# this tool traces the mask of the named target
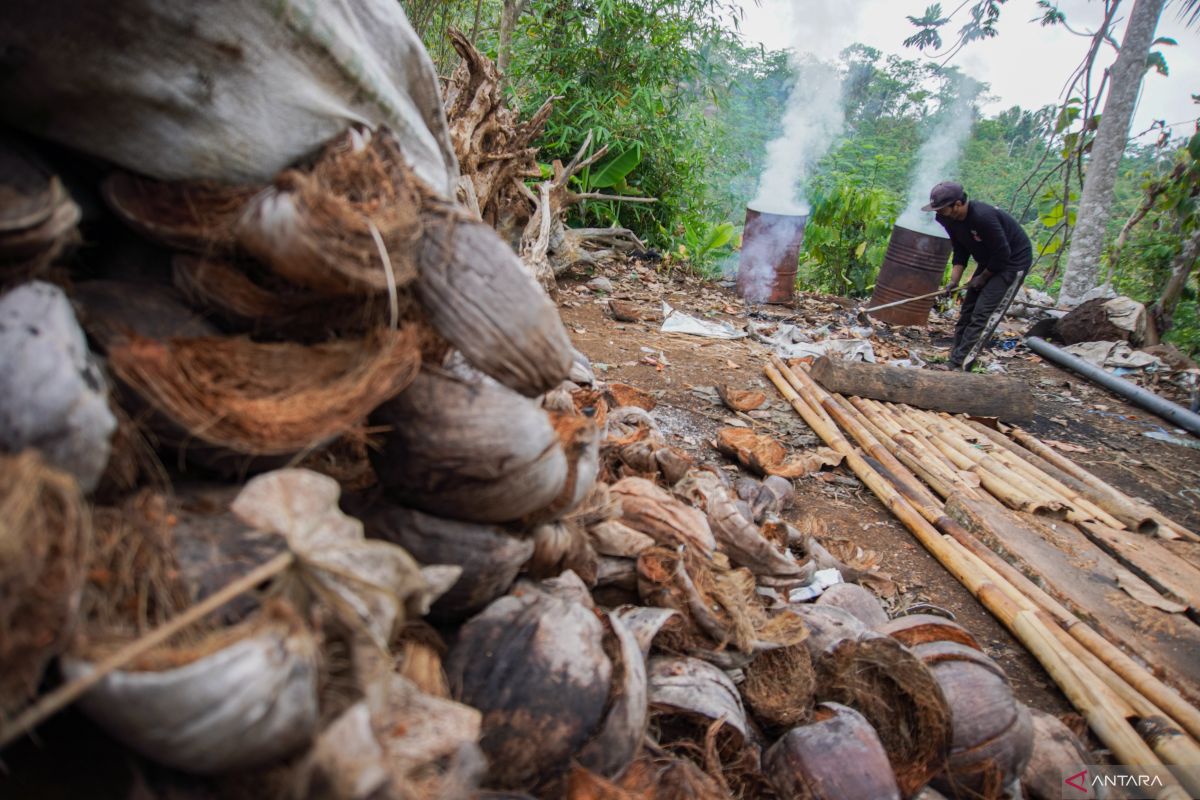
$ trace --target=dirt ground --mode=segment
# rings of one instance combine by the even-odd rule
[[[728,425],[751,426],[799,450],[821,444],[761,372],[770,349],[749,338],[728,341],[661,332],[661,302],[700,318],[744,328],[748,321],[789,322],[813,331],[827,325],[839,336],[854,326],[853,305],[839,298],[800,297],[790,306],[747,307],[730,289],[652,263],[635,262],[560,279],[558,299],[562,316],[578,349],[590,358],[600,380],[629,383],[654,394],[659,403],[652,415],[671,440],[702,462],[717,465],[736,478],[740,471],[711,445],[717,430]],[[1200,451],[1148,438],[1143,433],[1158,431],[1183,439],[1190,438],[1137,408],[1022,349],[996,350],[986,360],[1001,363],[1008,375],[1027,381],[1039,403],[1039,413],[1027,428],[1041,438],[1065,443],[1070,457],[1129,494],[1144,499],[1189,528],[1200,529]],[[1021,700],[1057,715],[1071,708],[1033,657],[946,571],[848,470],[839,469],[798,480],[793,520],[807,516],[827,538],[848,540],[879,556],[879,568],[898,583],[897,607],[927,602],[951,612],[1007,671]],[[925,360],[944,360],[952,331],[952,317],[935,317],[928,329],[878,327],[871,341],[880,360],[916,355]],[[771,400],[767,409],[736,415],[723,406],[713,388],[721,383],[737,389],[761,388]],[[617,322],[610,311],[611,298],[646,321]],[[586,284],[599,276],[611,281],[611,291],[591,289]],[[1029,324],[1017,319],[1013,332]]]

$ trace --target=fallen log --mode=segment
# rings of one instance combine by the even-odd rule
[[[1035,408],[1033,396],[1025,384],[1017,380],[994,375],[981,375],[957,372],[935,372],[897,367],[887,365],[837,361],[822,357],[813,364],[812,377],[830,392],[910,405],[917,407],[985,417],[998,417],[1008,420],[1024,420],[1032,418]]]

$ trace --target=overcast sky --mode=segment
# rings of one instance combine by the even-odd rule
[[[921,16],[932,0],[760,0],[740,0],[745,12],[742,30],[746,40],[760,42],[772,50],[793,47],[828,58],[855,41],[910,58],[922,58],[918,51],[903,47],[902,41],[916,30],[905,16]],[[1035,0],[1010,0],[1003,8],[998,37],[972,43],[951,61],[970,75],[989,84],[998,101],[984,110],[991,114],[1014,104],[1031,109],[1059,101],[1064,84],[1084,56],[1089,41],[1056,26],[1047,28],[1029,21],[1038,14]],[[1187,29],[1177,17],[1178,0],[1169,3],[1156,34],[1177,39],[1178,46],[1164,48],[1171,74],[1167,78],[1152,72],[1146,78],[1132,133],[1144,131],[1157,118],[1173,124],[1200,117],[1200,107],[1191,101],[1191,94],[1200,94],[1200,26]],[[1100,17],[1102,4],[1096,0],[1063,0],[1058,4],[1075,30],[1092,30]],[[958,18],[944,29],[943,39],[949,43],[962,23]],[[1191,134],[1191,124],[1174,125],[1175,136]],[[1107,65],[1115,56],[1115,52],[1107,47],[1103,56]],[[942,3],[947,11],[959,5],[952,0]]]

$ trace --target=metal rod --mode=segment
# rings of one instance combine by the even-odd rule
[[[1158,395],[1110,373],[1037,337],[1026,337],[1024,344],[1039,355],[1053,362],[1077,372],[1086,378],[1176,425],[1200,437],[1200,415],[1193,412]]]

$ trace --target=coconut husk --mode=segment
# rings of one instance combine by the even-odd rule
[[[91,520],[76,481],[70,476],[46,465],[38,451],[28,450],[13,456],[0,454],[0,665],[0,717],[9,716],[33,697],[47,664],[66,647],[76,622],[92,539]]]
[[[574,362],[574,352],[556,307],[509,247],[492,229],[481,223],[455,216],[458,212],[447,210],[427,217],[419,251],[420,274],[413,288],[433,327],[465,355],[475,367],[506,386],[531,398],[557,387],[568,376]]]
[[[866,550],[846,540],[836,539],[824,539],[828,547],[814,535],[806,535],[804,539],[803,549],[810,557],[818,569],[837,569],[845,581],[861,584],[868,587],[881,597],[894,597],[899,589],[889,575],[876,569],[881,556],[874,551]],[[810,521],[806,521],[805,528],[811,531],[813,527]],[[815,529],[823,530],[824,526],[820,525]]]
[[[726,790],[691,761],[665,755],[645,756],[632,763],[619,783],[621,787],[636,797],[657,800],[721,800],[728,797]]]
[[[760,409],[767,404],[767,397],[763,392],[755,390],[738,390],[724,384],[720,384],[716,387],[718,395],[724,404],[730,409],[737,412],[747,412]]]
[[[600,565],[597,555],[591,547],[585,528],[579,526],[560,523],[542,524],[533,530],[533,552],[525,566],[526,571],[533,579],[549,579],[567,571],[575,573],[589,586],[598,586],[600,575]],[[612,585],[610,580],[603,585]]]
[[[76,284],[71,289],[71,298],[79,314],[80,323],[90,338],[106,353],[113,347],[136,337],[158,340],[212,337],[220,335],[220,331],[208,321],[188,308],[182,296],[168,286],[119,280],[97,280]]]
[[[550,504],[525,521],[530,522],[561,519],[575,510],[591,494],[596,483],[599,471],[599,446],[600,430],[589,418],[570,414],[550,413],[551,421],[567,463],[567,475],[561,492]],[[579,534],[586,540],[581,523]]]
[[[626,626],[630,629],[638,643],[644,659],[649,657],[651,647],[656,636],[667,624],[680,618],[678,613],[670,609],[632,605],[617,608],[616,612]]]
[[[778,476],[768,476],[762,483],[753,497],[741,497],[750,503],[754,521],[759,522],[766,516],[782,513],[793,505],[795,498],[795,489],[791,480]],[[787,546],[787,541],[779,541],[779,546]]]
[[[716,540],[707,520],[701,511],[683,503],[649,481],[641,478],[624,478],[610,487],[611,494],[620,501],[622,510],[620,521],[631,528],[649,536],[661,545],[673,547],[679,545],[698,548],[702,553],[713,553],[716,549]]]
[[[352,431],[348,434],[336,439],[325,448],[309,453],[297,464],[297,468],[306,469],[333,478],[339,485],[343,492],[363,492],[377,485],[379,480],[370,459],[369,453],[371,444],[370,437],[362,431]]]
[[[585,605],[527,585],[521,590],[499,599],[463,626],[446,662],[454,697],[484,712],[481,745],[489,760],[488,787],[502,789],[535,789],[552,793],[575,758],[586,768],[610,778],[628,765],[645,732],[645,667],[635,638],[617,618],[597,614]]]
[[[638,582],[637,559],[605,556],[598,556],[596,560],[596,572],[595,585],[597,589],[606,589],[631,593],[636,599],[638,590]]]
[[[2,284],[29,279],[49,265],[75,237],[75,228],[81,216],[80,208],[71,200],[58,177],[38,158],[26,148],[7,138],[0,140],[0,264],[4,275]]]
[[[615,382],[606,384],[604,390],[612,408],[635,407],[651,412],[657,405],[657,401],[652,395],[638,388],[624,383]]]
[[[787,448],[774,438],[745,428],[730,427],[719,430],[715,445],[719,451],[760,475],[775,475],[789,479],[800,478],[826,467],[837,467],[845,457],[829,448],[820,448],[806,453],[789,455]]]
[[[109,350],[111,370],[157,415],[151,422],[163,443],[200,452],[193,456],[209,462],[254,457],[284,461],[298,452],[319,447],[361,425],[369,411],[402,390],[415,378],[418,368],[417,329],[408,326],[398,331],[380,331],[364,340],[331,342],[308,346],[287,343],[261,344],[242,338],[175,339],[163,342],[136,337]]]
[[[912,650],[926,665],[942,691],[952,712],[953,736],[945,771],[932,783],[936,788],[951,795],[986,798],[992,800],[1002,797],[1010,785],[1021,777],[1031,756],[1033,747],[1033,724],[1027,709],[1014,698],[1011,685],[1001,667],[986,655],[970,646],[948,641],[935,641],[915,646]]]
[[[210,311],[227,329],[252,332],[265,336],[286,336],[306,341],[327,339],[331,331],[341,333],[360,333],[386,319],[389,313],[387,300],[383,296],[340,298],[331,298],[309,293],[278,280],[264,279],[247,266],[219,258],[180,254],[172,259],[172,275],[174,286],[193,306]],[[398,294],[398,315],[402,318],[414,317],[414,306],[409,294]]]
[[[740,509],[734,496],[714,473],[696,470],[674,489],[676,494],[687,499],[705,512],[708,523],[722,551],[727,554],[733,564],[746,567],[759,576],[767,576],[800,585],[810,583],[815,571],[814,563],[798,563],[790,552],[779,547],[763,535],[753,521]]]
[[[1094,762],[1090,753],[1081,740],[1058,718],[1034,708],[1029,708],[1033,732],[1033,745],[1031,757],[1021,777],[1021,782],[1024,795],[1032,800],[1059,800],[1062,796],[1063,776],[1078,770],[1083,765]]]
[[[136,423],[119,404],[119,399],[114,396],[114,403],[109,407],[118,423],[111,439],[109,458],[94,494],[96,501],[103,504],[115,504],[140,487],[160,491],[165,491],[169,484],[169,478],[153,447]]]
[[[393,499],[431,514],[470,521],[491,523],[510,522],[542,512],[562,498],[571,469],[551,419],[537,404],[489,379],[460,377],[439,369],[425,367],[406,391],[378,408],[371,416],[372,424],[387,428],[382,448],[372,456],[382,484]]]
[[[602,556],[636,559],[641,552],[655,545],[655,541],[650,537],[629,527],[619,520],[605,520],[587,528],[593,551]]]
[[[820,606],[835,606],[847,610],[862,622],[868,628],[879,628],[888,622],[887,614],[877,597],[869,590],[856,584],[840,583],[827,588],[815,602]],[[901,639],[901,644],[909,644]]]
[[[387,505],[377,509],[364,518],[367,534],[400,545],[422,564],[450,564],[462,567],[462,575],[452,588],[432,604],[429,618],[438,622],[460,621],[482,609],[509,590],[521,568],[533,554],[535,545],[531,538],[516,536],[499,526],[445,519],[395,505]]]
[[[806,721],[811,715],[816,684],[816,676],[809,650],[805,644],[799,644],[759,653],[744,671],[745,679],[740,687],[742,695],[755,718],[765,727],[776,731],[789,729]]]
[[[855,616],[845,609],[830,605],[796,604],[791,607],[793,612],[803,619],[810,633],[806,643],[814,661],[833,649],[838,643],[846,639],[857,640],[867,632],[866,626]]]
[[[874,626],[878,632],[891,636],[908,648],[931,642],[946,641],[958,643],[982,652],[982,648],[976,638],[962,626],[947,618],[930,614],[910,614],[887,622],[883,624]]]
[[[411,621],[401,628],[395,643],[395,658],[396,674],[410,681],[423,693],[436,698],[449,699],[451,695],[448,682],[442,662],[447,649],[438,632],[425,622]]]
[[[213,635],[193,652],[179,653],[182,665],[160,665],[158,670],[123,669],[109,674],[78,701],[85,713],[114,737],[151,760],[194,774],[211,774],[262,766],[303,748],[316,733],[318,717],[318,648],[315,640],[293,608],[277,601],[246,621]],[[63,671],[66,680],[77,680],[93,668],[86,659],[64,658]]]
[[[601,390],[590,388],[577,388],[569,392],[576,414],[590,418],[601,430],[605,430],[609,407]]]
[[[281,278],[314,292],[331,296],[380,294],[407,286],[417,277],[416,246],[422,235],[420,212],[430,192],[409,169],[393,133],[384,129],[374,132],[354,128],[327,145],[309,171],[289,170],[279,174],[273,185],[255,196],[236,225],[237,243]]]
[[[856,639],[845,639],[826,651],[818,661],[818,696],[850,706],[865,716],[878,733],[904,797],[911,794],[944,769],[950,749],[953,730],[950,704],[939,683],[918,657],[890,637],[869,634]]]
[[[799,800],[839,800],[843,798],[877,798],[881,800],[898,800],[909,795],[898,788],[879,738],[867,720],[853,709],[837,703],[823,703],[819,709],[817,722],[791,730],[763,755],[764,770],[779,796]]]
[[[101,192],[107,204],[123,221],[144,237],[170,248],[209,254],[233,249],[236,223],[249,202],[263,188],[258,186],[232,186],[209,182],[159,181],[122,172],[114,172],[101,183]]]

